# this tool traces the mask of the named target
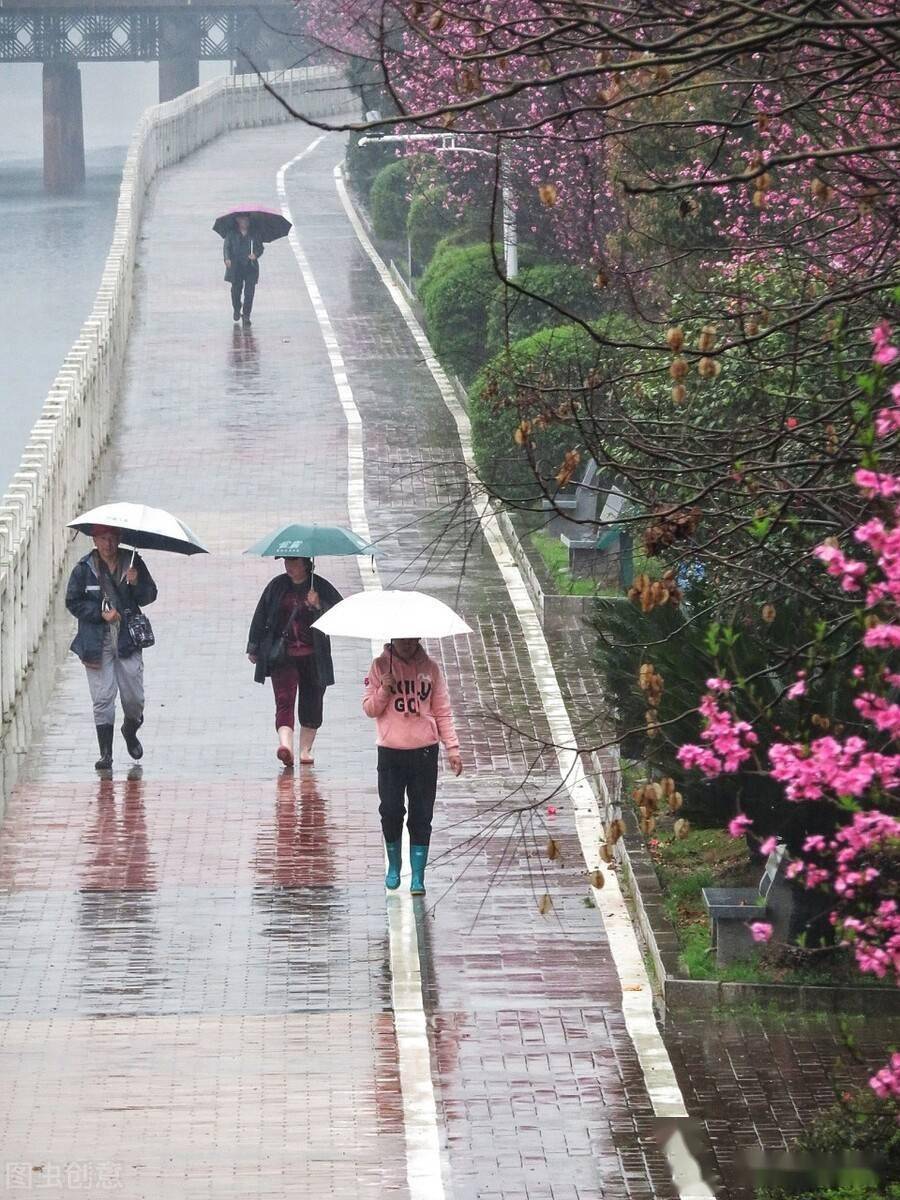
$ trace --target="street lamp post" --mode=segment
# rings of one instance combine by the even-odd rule
[[[359,146],[376,143],[426,141],[439,143],[434,147],[435,153],[464,153],[485,156],[499,161],[500,171],[504,260],[507,280],[518,276],[518,241],[516,216],[512,191],[509,182],[509,172],[501,152],[494,152],[473,147],[457,145],[455,134],[417,133],[413,134],[391,134],[376,136],[364,136],[358,141]]]

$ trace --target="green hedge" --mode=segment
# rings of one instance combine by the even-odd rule
[[[585,321],[591,321],[600,316],[605,306],[591,274],[578,267],[565,264],[538,264],[521,271],[515,282],[527,291],[560,305]],[[568,319],[540,300],[520,294],[500,283],[494,294],[488,310],[487,343],[491,355],[501,352],[505,345],[529,336],[542,328],[566,324]]]
[[[379,238],[396,239],[404,236],[410,203],[409,194],[410,186],[407,160],[396,160],[381,168],[375,177],[370,190],[369,205],[374,231]]]
[[[375,177],[384,167],[396,162],[396,143],[381,144],[371,142],[362,147],[358,145],[359,138],[364,135],[354,133],[349,137],[345,157],[345,171],[352,187],[367,203]]]
[[[426,313],[429,335],[435,350],[442,363],[468,383],[487,359],[486,330],[488,306],[499,282],[489,244],[483,243],[458,247],[441,241],[423,277],[418,293]],[[497,247],[497,254],[502,264],[502,249]]]
[[[519,499],[536,494],[538,490],[526,450],[514,441],[515,430],[523,418],[531,419],[537,415],[532,401],[520,401],[523,390],[539,380],[544,389],[576,387],[598,362],[598,348],[588,333],[578,326],[561,326],[541,331],[514,343],[481,370],[470,390],[470,413],[475,457],[481,479],[502,496]],[[546,430],[533,430],[534,452],[543,475],[551,475],[562,460],[565,451],[579,446],[578,430],[569,422],[551,424]],[[565,396],[561,391],[553,398],[561,402]]]
[[[451,233],[457,223],[446,207],[447,190],[439,184],[435,184],[416,195],[409,208],[406,223],[406,231],[409,238],[414,272],[419,273],[427,267],[439,242]]]

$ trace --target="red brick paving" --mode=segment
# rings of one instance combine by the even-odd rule
[[[386,1196],[408,1195],[371,727],[359,707],[368,646],[336,642],[337,686],[329,691],[314,771],[283,775],[275,760],[271,694],[255,685],[242,651],[255,598],[274,567],[239,553],[264,530],[287,517],[346,520],[345,425],[317,325],[286,242],[266,251],[252,330],[234,329],[209,216],[240,193],[272,203],[276,169],[311,138],[300,129],[281,128],[229,136],[163,176],[150,205],[141,255],[141,290],[122,405],[96,499],[133,496],[177,511],[215,552],[207,559],[148,556],[161,592],[152,614],[158,644],[146,654],[148,698],[143,772],[130,780],[120,740],[113,781],[96,780],[87,688],[78,662],[68,658],[0,830],[0,1194],[88,1192],[132,1198]],[[341,145],[329,139],[289,176],[289,193],[302,242],[335,326],[365,430],[368,519],[386,548],[381,577],[426,587],[459,607],[477,634],[439,647],[451,684],[466,766],[462,779],[442,778],[427,902],[416,913],[439,1127],[457,1200],[622,1200],[674,1196],[636,1057],[624,1027],[616,978],[599,914],[589,907],[573,826],[563,804],[553,822],[565,854],[541,879],[537,828],[508,837],[526,771],[532,801],[557,784],[525,647],[493,561],[477,542],[465,555],[462,540],[411,568],[439,519],[422,517],[452,497],[458,456],[452,422],[338,206],[330,173]],[[356,563],[333,559],[324,571],[345,592],[360,586]],[[554,913],[540,917],[533,894],[548,888]],[[485,838],[486,820],[499,810],[507,819]]]

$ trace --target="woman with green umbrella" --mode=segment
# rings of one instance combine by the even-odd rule
[[[279,740],[276,755],[286,768],[293,766],[294,710],[296,702],[300,728],[299,762],[304,765],[313,763],[313,744],[323,721],[323,701],[326,688],[335,682],[329,637],[310,627],[316,619],[343,598],[332,584],[318,575],[313,578],[313,560],[307,556],[284,556],[284,572],[271,580],[260,596],[250,627],[247,648],[247,656],[255,666],[255,680],[263,684],[267,676],[271,679],[275,701],[275,724]]]
[[[298,701],[300,725],[300,763],[313,763],[312,746],[321,723],[324,691],[334,680],[329,637],[311,625],[342,599],[340,592],[314,571],[313,559],[320,555],[345,556],[376,555],[377,549],[350,530],[340,526],[292,523],[280,527],[249,548],[245,554],[284,559],[285,573],[272,580],[261,595],[250,629],[247,654],[256,667],[255,679],[262,684],[268,674],[272,681],[276,707],[276,726],[279,738],[277,757],[287,767],[293,766],[294,701]]]

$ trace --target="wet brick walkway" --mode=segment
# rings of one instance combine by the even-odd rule
[[[211,216],[246,195],[274,204],[276,170],[313,138],[301,129],[285,127],[228,136],[164,175],[150,205],[142,240],[140,298],[123,401],[96,499],[136,497],[177,511],[210,545],[209,558],[148,557],[161,592],[152,614],[158,645],[145,654],[148,697],[143,771],[131,772],[119,741],[113,780],[98,780],[86,682],[73,657],[62,666],[46,719],[8,803],[0,849],[0,1195],[81,1193],[165,1200],[408,1196],[405,1129],[374,772],[373,728],[359,707],[368,645],[335,643],[336,674],[313,767],[284,774],[275,760],[271,694],[254,684],[243,651],[250,614],[273,565],[241,557],[241,550],[281,519],[347,520],[346,427],[316,319],[287,242],[267,248],[252,329],[233,328]],[[287,178],[298,233],[333,323],[363,421],[368,521],[383,543],[382,580],[424,586],[460,608],[477,633],[439,647],[451,685],[467,772],[442,779],[427,900],[414,906],[427,1029],[447,1192],[457,1200],[666,1200],[675,1196],[635,1052],[624,1027],[620,991],[599,913],[589,905],[577,839],[564,805],[552,820],[563,862],[540,866],[541,835],[514,812],[558,783],[552,760],[534,748],[548,737],[525,647],[494,562],[461,516],[437,554],[427,549],[459,484],[456,432],[417,350],[344,218],[331,178],[342,145],[327,138]],[[714,1033],[687,1025],[668,1034],[690,1109],[705,1122],[726,1170],[737,1144],[795,1124],[794,1077],[821,1095],[823,1070],[795,1039],[761,1062],[765,1031],[751,1024]],[[356,562],[332,559],[325,573],[345,593],[360,587]],[[551,891],[553,914],[539,916],[535,895]]]

